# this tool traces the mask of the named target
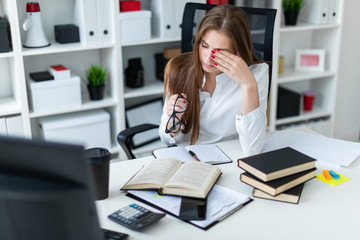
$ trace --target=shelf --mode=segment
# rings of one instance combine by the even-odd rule
[[[181,41],[181,38],[167,38],[167,39],[156,37],[152,37],[150,40],[134,42],[123,43],[122,46],[122,47],[144,45],[152,44],[163,43],[174,42]]]
[[[36,118],[54,115],[68,113],[82,111],[90,110],[116,106],[117,104],[116,100],[113,99],[109,97],[107,97],[100,101],[83,100],[85,99],[82,100],[83,105],[74,107],[60,110],[56,110],[40,112],[30,112],[30,118]]]
[[[306,112],[302,110],[301,110],[299,115],[285,118],[279,119],[276,120],[276,125],[279,125],[291,123],[302,121],[310,120],[312,119],[331,116],[331,111],[314,106],[313,110],[310,112]]]
[[[159,94],[163,94],[164,90],[164,85],[163,81],[158,80],[154,79],[156,80],[149,81],[145,81],[145,86],[138,88],[133,88],[125,87],[124,93],[125,91],[124,98],[127,99],[131,98],[140,97],[154,95]]]
[[[331,77],[335,76],[335,73],[330,71],[320,72],[305,72],[295,71],[295,69],[293,68],[285,68],[284,70],[284,74],[278,76],[278,82],[279,84],[283,83],[299,81],[307,80],[312,79],[323,78],[327,77]]]
[[[22,55],[25,56],[41,55],[48,54],[60,53],[69,52],[79,51],[94,50],[98,49],[111,48],[115,46],[115,44],[113,43],[106,43],[90,44],[86,45],[79,43],[60,44],[56,42],[51,42],[51,45],[47,47],[39,48],[27,48],[23,47],[22,52],[23,50]]]
[[[0,117],[3,116],[8,115],[21,114],[21,107],[14,98],[10,97],[6,97],[8,98],[0,98]]]
[[[307,31],[312,30],[327,29],[336,28],[340,27],[340,24],[313,24],[311,23],[298,21],[297,25],[295,26],[291,26],[281,25],[280,32],[280,33],[284,33],[298,31]]]
[[[3,58],[15,57],[13,56],[15,55],[14,52],[10,51],[11,52],[0,53],[0,59]]]

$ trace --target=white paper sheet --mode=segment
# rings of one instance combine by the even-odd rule
[[[292,130],[283,130],[275,132],[267,141],[264,147],[263,152],[277,149],[289,146],[303,153],[320,161],[327,163],[333,164],[337,166],[343,166],[348,167],[354,160],[360,156],[360,143],[353,142],[341,140],[324,136],[291,129]]]

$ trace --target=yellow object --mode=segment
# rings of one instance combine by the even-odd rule
[[[279,72],[278,70],[279,75],[285,74],[284,73],[284,64],[285,66],[284,60],[284,56],[279,56]]]
[[[336,186],[345,182],[349,180],[350,180],[350,178],[345,176],[338,173],[336,174],[339,174],[340,178],[338,179],[337,180],[332,178],[331,180],[327,180],[323,174],[320,174],[316,176],[316,178],[327,183],[331,185]]]

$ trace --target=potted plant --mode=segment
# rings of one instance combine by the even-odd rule
[[[88,82],[88,90],[90,95],[90,99],[93,100],[99,100],[103,99],[104,95],[105,81],[107,79],[108,73],[107,69],[101,65],[91,65],[87,71],[86,70],[86,75]]]
[[[288,25],[296,25],[299,12],[304,5],[305,4],[304,0],[282,0],[282,4],[285,17],[285,24]]]

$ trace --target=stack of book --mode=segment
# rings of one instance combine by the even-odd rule
[[[290,147],[283,148],[263,153],[240,159],[238,159],[238,167],[246,171],[240,174],[240,181],[254,187],[253,196],[261,198],[293,203],[297,204],[298,202],[305,182],[316,177],[315,159],[308,156]]]

